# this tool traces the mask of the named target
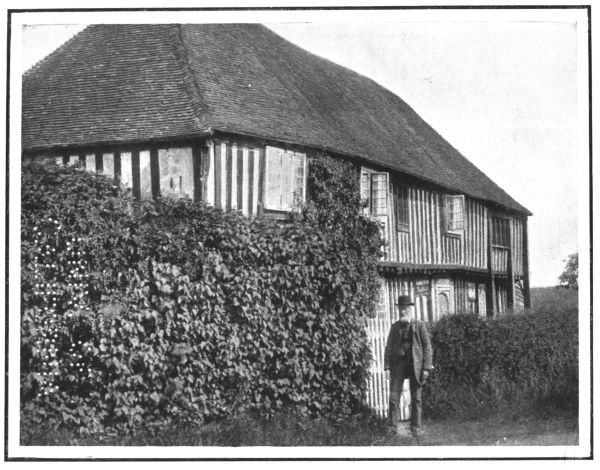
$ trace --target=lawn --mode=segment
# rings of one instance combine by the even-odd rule
[[[269,420],[259,419],[245,416],[200,426],[173,427],[153,435],[143,434],[123,437],[106,435],[81,437],[62,431],[41,430],[29,436],[24,436],[24,446],[29,442],[42,445],[175,446],[419,446],[463,446],[578,445],[578,427],[576,418],[566,414],[549,417],[526,417],[516,420],[499,418],[470,421],[448,421],[436,422],[426,419],[424,423],[425,434],[417,439],[410,436],[407,423],[405,432],[396,435],[390,432],[384,421],[373,417],[350,417],[334,422],[323,419],[312,419],[286,414],[279,414]]]
[[[481,421],[449,422],[425,423],[426,432],[423,437],[412,438],[407,431],[397,436],[386,439],[380,444],[385,445],[455,446],[535,446],[578,445],[578,426],[576,418],[565,417],[521,419],[517,421],[497,419]]]

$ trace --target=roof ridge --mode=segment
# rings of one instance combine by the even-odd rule
[[[181,24],[173,24],[169,30],[173,54],[180,67],[184,91],[189,97],[191,106],[194,112],[193,121],[199,130],[205,130],[210,127],[213,120],[208,104],[204,102],[195,77],[191,69],[188,57],[188,52],[183,39]]]

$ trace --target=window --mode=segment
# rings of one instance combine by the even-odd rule
[[[266,150],[265,169],[265,209],[279,211],[290,211],[298,209],[299,205],[304,202],[306,189],[306,155],[304,154],[273,147],[267,146]]]
[[[389,175],[385,172],[376,172],[367,168],[361,167],[361,195],[362,199],[367,201],[367,205],[364,210],[366,215],[371,215],[380,225],[384,241],[388,240],[388,209],[389,205],[388,201]]]
[[[165,196],[178,198],[187,197],[193,200],[194,194],[193,169],[192,150],[190,147],[158,149],[159,171],[159,179],[160,195]]]
[[[410,224],[409,213],[409,203],[408,188],[405,186],[400,186],[394,183],[393,188],[394,203],[396,222],[396,230],[399,231],[408,232]]]
[[[492,224],[492,231],[491,235],[492,245],[498,247],[503,247],[508,248],[510,245],[510,227],[509,220],[498,217],[492,216],[491,220]]]
[[[476,314],[478,309],[477,300],[477,285],[473,282],[466,282],[467,300],[467,312],[469,313]]]
[[[363,168],[361,170],[361,195],[364,200],[367,200],[366,212],[371,215],[377,217],[386,217],[388,214],[388,173],[382,172],[377,172]]]
[[[446,231],[452,233],[461,233],[464,229],[464,196],[460,195],[456,196],[452,195],[446,195],[445,202]]]
[[[371,188],[370,195],[371,207],[370,207],[372,215],[376,216],[383,216],[387,215],[388,203],[388,173],[371,173]]]

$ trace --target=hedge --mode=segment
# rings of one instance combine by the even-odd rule
[[[297,221],[283,224],[263,218],[250,219],[186,200],[136,201],[113,180],[72,168],[34,163],[22,167],[22,303],[21,342],[22,424],[45,422],[86,433],[105,431],[131,432],[138,428],[157,429],[178,422],[200,422],[251,409],[267,415],[290,405],[313,416],[362,406],[370,355],[364,326],[378,296],[368,288],[382,241],[375,235],[364,245],[352,245],[354,239],[379,233],[375,224],[354,211],[352,242],[340,242],[341,225],[322,226],[318,212],[325,205],[314,200]],[[349,195],[359,192],[352,178],[341,184]],[[335,172],[338,178],[347,177],[352,168],[341,165]],[[312,164],[315,169],[336,167],[329,159]],[[314,181],[337,177],[326,170]],[[354,209],[346,207],[341,219]],[[352,196],[358,206],[361,197]]]
[[[499,415],[514,416],[533,413],[550,414],[558,410],[578,410],[578,324],[577,309],[563,311],[531,312],[511,315],[491,320],[468,314],[448,316],[430,326],[434,353],[434,371],[423,393],[424,414],[435,419],[470,419]]]

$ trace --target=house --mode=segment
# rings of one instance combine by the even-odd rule
[[[86,28],[23,75],[22,144],[23,158],[52,158],[109,175],[131,187],[135,196],[142,198],[160,195],[188,196],[226,210],[240,210],[246,215],[285,218],[292,211],[295,198],[306,199],[306,181],[311,159],[323,153],[355,163],[370,214],[379,220],[388,246],[380,265],[383,297],[377,317],[369,321],[375,360],[369,402],[383,410],[386,390],[381,360],[387,330],[397,314],[392,306],[398,293],[411,293],[416,300],[416,316],[432,321],[453,312],[470,312],[491,316],[503,311],[529,307],[527,211],[441,137],[400,98],[364,76],[309,53],[257,24],[147,25],[97,25]]]

